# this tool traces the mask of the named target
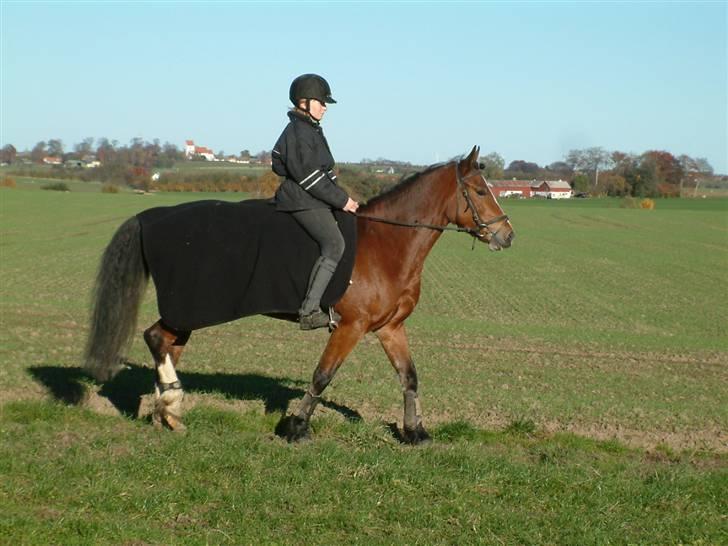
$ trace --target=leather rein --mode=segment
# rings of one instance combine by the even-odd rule
[[[470,209],[475,228],[471,228],[456,226],[427,224],[418,222],[407,222],[392,220],[380,217],[357,215],[358,218],[404,227],[432,229],[439,231],[454,231],[467,233],[476,238],[480,239],[482,230],[486,230],[492,237],[499,239],[498,234],[500,230],[493,231],[490,226],[504,220],[509,220],[508,215],[504,214],[495,217],[485,221],[482,220],[474,204],[465,184],[465,180],[475,175],[472,174],[464,178],[460,174],[457,161],[454,162],[457,183],[458,187],[465,199],[466,203],[465,211]],[[481,174],[477,173],[486,183],[487,189],[487,183]]]

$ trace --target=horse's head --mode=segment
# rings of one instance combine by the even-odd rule
[[[475,146],[465,159],[455,162],[454,174],[457,192],[455,199],[455,213],[447,216],[449,221],[463,228],[468,228],[475,237],[482,242],[488,243],[490,250],[499,250],[510,247],[515,236],[508,217],[502,210],[480,170],[478,161],[479,153],[479,147]]]

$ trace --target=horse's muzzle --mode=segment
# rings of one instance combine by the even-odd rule
[[[502,233],[500,229],[497,232],[491,233],[489,238],[487,239],[489,250],[494,251],[498,251],[504,248],[508,248],[510,247],[515,236],[514,232],[510,229],[507,234]]]

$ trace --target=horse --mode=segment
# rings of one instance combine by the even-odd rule
[[[334,308],[341,318],[337,328],[333,329],[313,375],[310,386],[294,412],[283,417],[276,431],[291,443],[308,437],[310,419],[325,389],[356,344],[369,332],[375,333],[400,380],[404,401],[402,442],[413,444],[429,441],[430,437],[424,426],[418,395],[417,373],[408,344],[405,322],[417,305],[420,296],[421,276],[426,257],[445,229],[465,232],[494,251],[510,247],[515,235],[509,218],[502,210],[480,170],[477,145],[463,158],[432,166],[404,180],[360,207],[356,220],[357,246],[350,284]],[[108,380],[123,367],[121,353],[130,343],[136,329],[137,314],[149,275],[141,250],[139,222],[133,216],[119,228],[104,253],[95,284],[89,334],[86,346],[84,369],[100,382]],[[152,420],[155,425],[179,431],[186,429],[182,419],[183,388],[175,370],[192,331],[178,331],[165,324],[162,317],[143,332],[143,337],[154,359],[157,376]]]

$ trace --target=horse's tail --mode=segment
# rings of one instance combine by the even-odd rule
[[[135,215],[128,220],[118,229],[104,252],[100,263],[92,296],[92,309],[90,319],[90,329],[85,351],[84,369],[100,382],[110,380],[123,366],[122,352],[128,350],[136,326],[138,310],[145,291],[149,275],[143,256],[141,242],[141,224]]]

